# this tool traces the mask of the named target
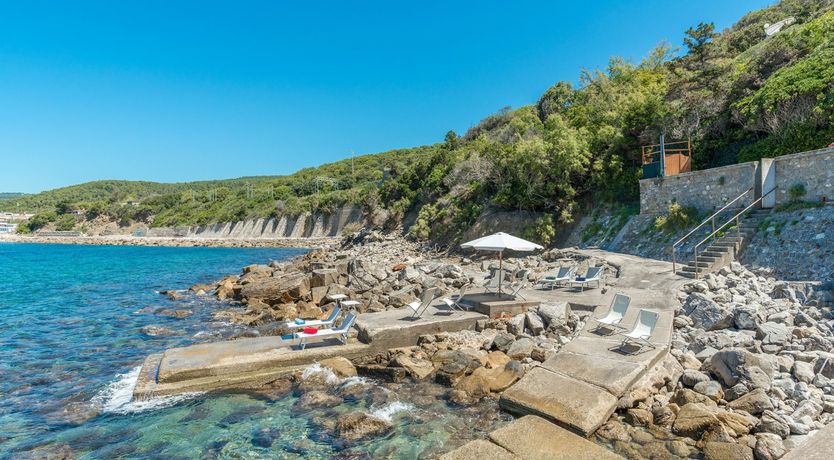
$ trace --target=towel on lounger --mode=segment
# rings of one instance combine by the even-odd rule
[[[576,281],[585,281],[586,278],[583,276],[577,276],[576,279]]]
[[[316,334],[318,331],[318,329],[310,327],[306,327],[308,328],[304,328],[303,331],[306,334]]]
[[[305,322],[305,320],[298,318],[294,320],[295,324],[300,325],[304,324]]]

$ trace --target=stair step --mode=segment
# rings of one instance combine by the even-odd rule
[[[704,273],[708,272],[708,269],[703,267],[694,267],[689,265],[685,265],[681,270],[685,272],[693,272]]]

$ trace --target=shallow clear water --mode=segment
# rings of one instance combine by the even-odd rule
[[[241,332],[212,318],[212,313],[225,306],[211,299],[188,294],[175,302],[157,292],[164,289],[183,289],[196,283],[213,281],[246,265],[284,259],[305,252],[297,249],[181,248],[0,244],[0,458],[15,458],[31,452],[86,458],[367,458],[427,458],[487,432],[508,421],[492,401],[468,408],[452,407],[444,401],[444,389],[432,384],[388,384],[361,379],[331,381],[324,391],[340,397],[342,402],[330,408],[298,409],[298,392],[197,395],[138,403],[129,399],[141,361],[149,354],[170,347],[225,337]],[[367,411],[392,421],[393,430],[384,436],[352,444],[341,442],[332,430],[337,416],[355,410]],[[150,324],[173,330],[177,335],[150,337],[140,331]],[[160,309],[190,309],[194,314],[178,320],[159,313]]]

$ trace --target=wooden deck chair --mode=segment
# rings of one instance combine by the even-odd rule
[[[656,346],[650,341],[650,339],[656,327],[659,316],[658,313],[640,309],[637,321],[631,331],[623,334],[624,338],[620,346],[621,351],[631,354],[637,354],[643,352],[644,346],[655,350]],[[629,344],[636,344],[639,348],[632,352],[628,352],[626,348]]]
[[[441,299],[447,306],[451,311],[456,309],[462,311],[468,311],[468,308],[461,305],[461,301],[465,295],[466,291],[470,288],[470,284],[464,284],[460,289],[458,294],[455,298],[450,297],[446,297]]]
[[[424,291],[422,296],[421,296],[420,300],[416,300],[407,305],[413,312],[412,318],[417,318],[422,316],[422,315],[436,298],[439,296],[439,290],[436,288],[429,288]]]
[[[346,316],[338,328],[332,329],[323,329],[313,334],[309,334],[302,331],[295,334],[296,338],[299,339],[299,345],[302,350],[305,348],[310,338],[315,338],[319,339],[338,338],[342,344],[347,344],[349,331],[356,319],[356,314],[350,311]]]
[[[630,297],[622,293],[616,293],[611,302],[608,312],[606,316],[598,319],[594,318],[597,325],[594,329],[594,331],[607,327],[612,329],[616,333],[618,329],[622,330],[626,329],[620,324],[629,308],[630,301]]]

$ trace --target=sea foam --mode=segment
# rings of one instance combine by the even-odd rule
[[[118,375],[114,381],[100,391],[92,398],[91,402],[99,407],[103,413],[129,414],[169,407],[185,400],[191,399],[202,394],[197,392],[185,393],[172,396],[156,397],[140,400],[133,400],[133,392],[142,368],[138,366],[126,373]]]

